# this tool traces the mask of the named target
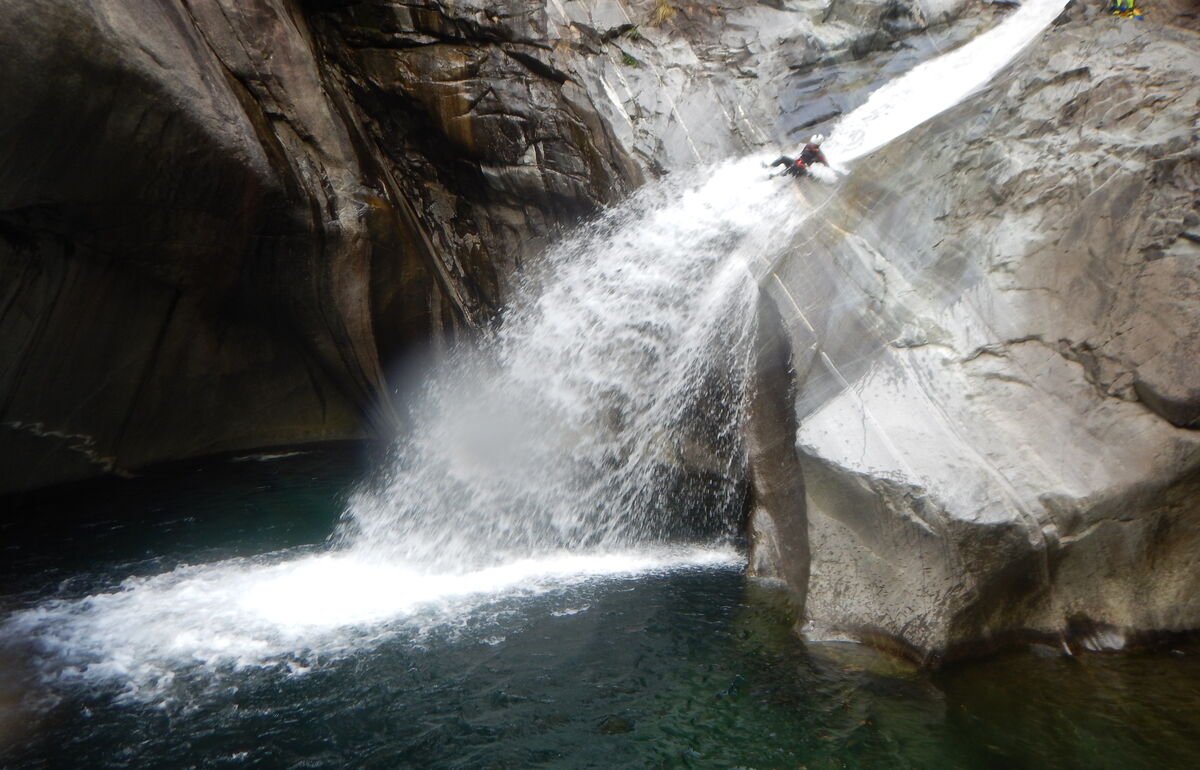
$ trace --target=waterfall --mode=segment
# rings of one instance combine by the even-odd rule
[[[48,680],[117,681],[128,698],[168,703],[203,692],[229,670],[275,665],[292,673],[397,636],[417,642],[432,631],[489,623],[487,607],[500,600],[563,591],[600,579],[692,566],[738,565],[741,558],[724,537],[733,531],[742,475],[741,423],[748,394],[756,286],[747,264],[787,248],[803,218],[788,182],[768,182],[757,160],[743,159],[655,183],[568,237],[526,274],[497,332],[476,346],[457,350],[434,370],[412,406],[412,429],[397,441],[382,474],[355,494],[328,548],[185,566],[160,575],[127,578],[118,589],[77,600],[50,600],[5,620],[0,636],[32,640]]]
[[[471,568],[557,548],[609,548],[663,540],[684,529],[709,535],[730,529],[741,476],[741,423],[748,392],[756,288],[745,264],[786,246],[800,218],[792,195],[764,180],[757,163],[742,161],[699,173],[689,181],[654,184],[554,248],[534,273],[525,277],[498,333],[479,347],[458,351],[433,375],[413,411],[413,429],[397,443],[383,478],[354,496],[338,539],[345,546],[383,561],[401,560],[441,570]]]

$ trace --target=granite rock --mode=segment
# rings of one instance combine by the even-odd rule
[[[1200,199],[1200,155],[1196,147],[1200,39],[1183,26],[1126,24],[1075,6],[983,92],[860,161],[834,192],[814,186],[805,193],[822,214],[763,284],[785,320],[795,378],[796,447],[807,490],[807,536],[812,566],[804,582],[805,632],[814,638],[847,636],[887,646],[932,665],[1026,638],[1077,648],[1110,649],[1200,627],[1200,434],[1195,432],[1200,363],[1200,247],[1191,236]]]

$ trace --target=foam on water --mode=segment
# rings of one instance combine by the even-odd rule
[[[41,675],[50,683],[117,684],[127,699],[170,700],[179,674],[208,683],[223,673],[254,667],[280,666],[293,673],[400,636],[414,642],[435,631],[448,631],[482,619],[472,616],[497,601],[541,595],[587,584],[687,568],[720,568],[740,565],[743,559],[731,546],[715,547],[665,547],[586,554],[559,552],[459,574],[433,575],[402,564],[386,565],[363,559],[352,551],[230,560],[216,564],[185,566],[164,574],[126,579],[118,590],[71,601],[51,601],[13,616],[3,624],[3,636],[35,646],[40,656]]]

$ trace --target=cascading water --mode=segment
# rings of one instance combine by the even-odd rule
[[[786,245],[799,218],[794,202],[777,188],[751,181],[762,173],[756,164],[742,162],[717,169],[698,187],[656,184],[554,249],[537,275],[528,277],[496,337],[481,348],[461,351],[432,379],[414,414],[414,430],[395,449],[394,461],[382,481],[354,498],[340,539],[358,552],[383,561],[401,560],[441,571],[466,569],[559,548],[613,548],[664,540],[684,526],[713,533],[728,525],[740,478],[740,422],[747,394],[755,288],[744,263]]]
[[[737,564],[741,559],[731,548],[705,546],[725,532],[741,474],[740,422],[747,391],[755,287],[748,263],[771,264],[804,221],[789,183],[766,183],[756,161],[743,160],[708,170],[691,181],[654,184],[559,246],[525,282],[500,331],[478,350],[461,351],[433,376],[413,411],[413,432],[395,447],[393,465],[354,497],[332,547],[182,567],[161,575],[127,578],[117,589],[77,599],[54,599],[11,615],[0,627],[0,636],[32,648],[40,675],[52,682],[116,682],[124,698],[158,700],[179,696],[179,687],[208,686],[220,672],[251,666],[285,666],[293,672],[402,633],[417,639],[430,628],[465,623],[498,595],[536,595],[606,575],[631,574],[693,564]],[[893,120],[885,101],[873,99],[845,120],[826,149],[835,160],[848,161],[916,124]],[[1033,0],[1000,27],[1021,29],[1019,37],[993,36],[984,58],[955,100],[983,82],[1056,14],[1062,0]],[[706,536],[699,546],[668,548],[671,535],[685,522]],[[951,105],[939,98],[917,111],[927,118]]]

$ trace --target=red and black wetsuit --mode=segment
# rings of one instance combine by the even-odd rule
[[[820,163],[828,165],[826,158],[818,146],[809,142],[803,149],[799,158],[795,159],[785,156],[781,156],[769,165],[773,168],[778,165],[786,166],[784,173],[801,178],[808,173],[808,167],[814,163]]]
[[[804,176],[807,172],[806,164],[800,159],[794,159],[787,156],[781,156],[769,165],[772,168],[778,165],[785,165],[784,173],[798,177]]]
[[[817,145],[810,143],[804,147],[800,156],[800,160],[807,166],[817,163],[828,165],[827,161],[823,153]]]

